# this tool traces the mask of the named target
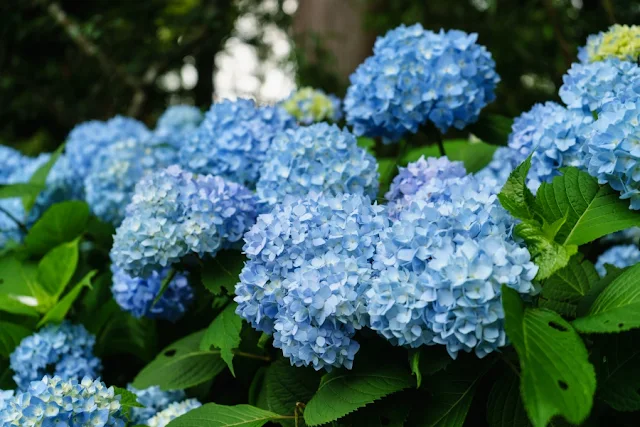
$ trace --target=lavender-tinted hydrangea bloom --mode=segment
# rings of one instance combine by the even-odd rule
[[[450,355],[455,358],[459,351],[475,352],[480,358],[506,343],[504,328],[504,315],[501,302],[501,286],[506,285],[524,294],[534,293],[533,279],[538,268],[532,263],[527,249],[514,241],[511,233],[515,222],[497,201],[496,186],[471,176],[449,180],[440,194],[419,192],[410,204],[400,212],[399,217],[382,234],[376,250],[374,269],[379,270],[366,294],[371,327],[394,344],[413,347],[438,344],[445,345]]]
[[[384,195],[389,202],[389,209],[395,213],[411,202],[417,192],[425,186],[435,186],[439,188],[447,180],[453,178],[458,178],[466,175],[466,171],[462,162],[454,161],[450,161],[445,157],[436,158],[432,157],[426,159],[422,156],[416,161],[408,164],[406,168],[400,167],[398,175],[393,179],[388,192]]]
[[[553,102],[548,102],[544,104],[537,104],[529,111],[524,113],[515,119],[512,128],[512,132],[509,137],[508,144],[510,148],[519,152],[523,159],[533,152],[531,167],[527,176],[527,186],[535,193],[542,182],[550,182],[553,177],[560,174],[559,168],[570,166],[579,167],[583,166],[584,156],[582,149],[581,135],[585,127],[594,120],[592,116],[579,110],[569,110]]]
[[[634,99],[640,95],[640,67],[635,63],[613,59],[585,64],[575,62],[563,78],[563,84],[559,91],[560,99],[571,109],[581,109],[587,113],[595,112],[599,113],[603,106],[612,101],[624,98]]]
[[[178,261],[189,253],[214,256],[221,249],[234,247],[246,231],[254,224],[256,216],[256,199],[250,191],[241,185],[210,175],[194,175],[175,165],[148,175],[137,184],[131,204],[127,208],[126,217],[116,232],[111,257],[114,264],[125,272],[135,277],[146,277]]]
[[[359,344],[353,340],[354,331],[367,324],[363,295],[371,280],[371,264],[379,230],[384,229],[388,223],[384,207],[371,204],[368,198],[358,195],[346,194],[334,197],[312,194],[308,199],[292,198],[274,206],[272,212],[259,216],[257,223],[245,236],[244,251],[249,259],[241,273],[236,289],[237,313],[259,330],[274,334],[274,346],[280,348],[295,366],[313,366],[316,370],[342,366],[351,368]]]
[[[173,420],[202,405],[197,399],[188,399],[181,402],[175,402],[170,404],[163,410],[157,413],[146,422],[146,425],[150,427],[165,427]]]
[[[75,325],[65,322],[59,325],[51,324],[44,327],[39,331],[23,339],[10,356],[10,367],[15,373],[13,378],[19,388],[26,389],[31,381],[36,381],[46,374],[53,374],[64,379],[77,379],[86,376],[97,377],[102,369],[101,361],[92,353],[96,338],[81,325]]]
[[[407,132],[415,133],[422,124],[431,122],[442,132],[446,132],[451,126],[460,129],[477,120],[480,110],[495,98],[494,90],[500,78],[495,71],[495,64],[490,54],[483,46],[476,44],[477,34],[468,34],[457,30],[434,32],[424,30],[419,23],[409,27],[401,26],[391,31],[376,41],[372,56],[366,59],[351,76],[351,85],[348,89],[344,104],[347,120],[357,135],[382,136],[386,142],[398,140]]]
[[[18,393],[12,398],[5,402],[5,407],[0,409],[0,425],[7,427],[11,426],[74,427],[125,427],[126,417],[121,410],[120,400],[121,396],[115,395],[113,386],[108,388],[100,381],[85,377],[80,381],[75,379],[65,380],[57,376],[52,378],[46,376],[40,380],[31,382],[26,390]]]
[[[95,215],[104,221],[116,226],[121,223],[125,215],[125,209],[131,200],[136,184],[147,174],[167,167],[175,163],[177,159],[177,151],[171,147],[152,143],[155,140],[142,141],[131,139],[126,139],[114,143],[100,151],[93,162],[93,166],[85,180],[86,200]]]
[[[600,255],[595,265],[596,269],[602,278],[606,275],[606,265],[611,265],[620,268],[626,268],[640,262],[640,250],[637,245],[633,244],[623,245],[613,246]]]
[[[165,319],[174,322],[182,317],[193,300],[194,294],[186,276],[182,274],[175,275],[158,301],[154,304],[155,299],[160,291],[163,281],[169,272],[169,268],[153,272],[146,278],[132,277],[112,264],[113,278],[112,293],[115,300],[122,309],[130,313],[137,318],[144,317]]]
[[[136,394],[138,402],[145,407],[141,408],[131,408],[130,419],[132,425],[144,424],[157,413],[164,410],[172,403],[181,401],[187,399],[184,391],[180,390],[162,391],[158,386],[154,386],[141,390],[137,389],[128,384],[127,389]]]
[[[182,145],[180,151],[180,161],[182,166],[195,173],[216,175],[253,188],[261,172],[262,165],[266,158],[266,153],[275,135],[280,132],[295,127],[295,119],[281,107],[267,106],[258,107],[252,100],[240,99],[235,101],[226,100],[213,104],[198,130],[191,134],[190,141]]]
[[[304,197],[311,192],[333,195],[344,193],[360,194],[374,198],[378,190],[378,181],[377,164],[374,157],[358,146],[355,136],[346,130],[340,130],[337,126],[321,123],[284,132],[276,136],[269,151],[256,188],[259,199],[273,205],[288,196]]]
[[[640,145],[640,97],[632,102],[614,101],[604,106],[595,123],[584,133],[588,135],[585,146],[586,155],[584,160],[589,173],[598,179],[599,184],[607,183],[621,194],[621,199],[630,199],[630,208],[636,210],[640,209]]]

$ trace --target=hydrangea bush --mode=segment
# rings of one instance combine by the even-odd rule
[[[316,88],[303,88],[272,106],[245,99],[216,101],[206,113],[185,104],[168,107],[155,124],[121,116],[75,125],[61,150],[32,157],[0,146],[0,426],[88,426],[149,427],[293,426],[446,425],[631,425],[639,410],[637,363],[640,293],[640,68],[638,64],[638,26],[616,26],[588,38],[575,63],[569,66],[558,93],[561,102],[538,103],[512,120],[482,110],[494,99],[499,79],[491,56],[474,35],[455,30],[428,31],[418,25],[398,27],[377,40],[372,53],[354,72],[344,102],[345,122],[338,99]]]

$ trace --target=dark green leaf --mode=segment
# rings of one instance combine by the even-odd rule
[[[587,315],[591,307],[600,294],[619,276],[626,270],[614,267],[607,268],[608,274],[594,283],[588,293],[579,301],[576,313],[579,318]]]
[[[640,332],[632,330],[632,332],[613,335],[607,335],[600,338],[597,342],[598,346],[603,352],[603,359],[598,378],[598,396],[617,411],[640,411],[640,347],[638,343],[640,339]]]
[[[508,368],[501,373],[501,375],[494,384],[489,395],[487,405],[487,420],[490,427],[525,427],[530,426],[520,395],[519,384],[519,377]]]
[[[587,418],[590,412],[596,387],[595,372],[588,360],[588,354],[583,342],[571,325],[555,313],[544,309],[525,309],[518,293],[503,285],[502,294],[505,316],[505,329],[519,356],[521,369],[521,391],[525,408],[533,425],[537,427],[544,427],[556,415],[562,416],[571,423],[579,424]]]
[[[640,262],[626,270],[611,282],[599,295],[589,309],[587,316],[576,319],[573,324],[576,329],[584,333],[608,333],[619,332],[640,327]]]
[[[204,351],[211,350],[211,346],[219,349],[222,358],[230,369],[231,373],[235,376],[233,365],[233,350],[237,348],[240,344],[241,339],[240,335],[242,327],[242,320],[235,312],[237,304],[231,303],[215,318],[205,332],[200,345],[200,349]]]
[[[567,265],[572,256],[576,254],[578,249],[576,245],[570,245],[564,246],[550,239],[534,220],[529,220],[517,224],[515,228],[515,233],[524,240],[534,262],[539,268],[536,278],[542,281]]]
[[[553,274],[544,284],[541,297],[539,301],[539,306],[543,308],[547,308],[557,312],[566,317],[575,317],[578,302],[588,293],[592,285],[599,280],[599,276],[593,264],[587,260],[580,254],[576,254],[570,260],[567,266]]]
[[[497,147],[483,142],[469,142],[462,151],[462,158],[460,159],[463,163],[467,172],[470,173],[475,173],[479,171],[489,164],[492,159]],[[447,157],[451,158],[447,151]]]
[[[15,183],[17,184],[4,185],[0,185],[0,199],[11,198],[26,197],[24,196],[37,197],[38,193],[45,187],[41,185],[37,185],[26,183]]]
[[[414,402],[406,396],[406,393],[400,392],[386,397],[372,405],[362,408],[340,420],[339,425],[342,427],[404,427],[412,406]]]
[[[379,158],[378,161],[378,171],[380,175],[379,181],[380,185],[379,194],[384,195],[389,188],[390,184],[398,171],[396,159],[390,158]]]
[[[583,245],[605,235],[631,227],[640,225],[640,212],[629,210],[629,201],[620,199],[620,194],[607,185],[599,185],[596,178],[576,168],[571,167],[565,169],[562,176],[555,177],[551,183],[543,183],[538,190],[536,197],[536,202],[539,210],[548,222],[552,223],[566,215],[567,219],[556,235],[556,241],[563,245]]]
[[[429,376],[447,367],[452,362],[451,358],[445,350],[439,346],[435,346],[431,347],[425,347],[416,349],[410,356],[410,361],[413,375],[416,376],[417,387],[421,386],[423,376]]]
[[[38,312],[34,307],[25,304],[21,302],[19,298],[32,298],[30,297],[16,297],[9,295],[4,294],[0,294],[0,311],[11,313],[17,315],[21,315],[33,317],[40,317]]]
[[[513,119],[501,115],[488,113],[480,116],[477,122],[472,124],[467,127],[467,130],[482,140],[493,145],[503,146],[507,145],[508,138],[511,131],[511,127],[513,123]]]
[[[375,140],[371,138],[365,137],[358,137],[357,139],[357,143],[359,147],[366,149],[370,154],[375,155]]]
[[[330,422],[338,419],[362,407],[386,396],[412,386],[413,382],[410,372],[406,371],[401,367],[387,364],[381,364],[376,367],[370,366],[360,367],[354,365],[354,371],[336,370],[324,376],[318,390],[306,406],[304,417],[307,424],[313,426]]]
[[[195,386],[217,376],[223,370],[226,365],[222,359],[219,351],[201,351],[199,346],[206,330],[202,330],[179,340],[167,347],[150,363],[142,369],[133,382],[134,388],[143,389],[156,385],[164,390],[183,389]]]
[[[33,333],[30,329],[20,325],[8,322],[0,321],[0,357],[8,358],[13,351],[15,349],[22,339]]]
[[[310,368],[299,368],[291,366],[288,360],[280,359],[269,366],[266,370],[258,401],[264,404],[263,408],[278,414],[294,416],[297,402],[305,403],[310,400],[318,388],[321,374]],[[294,419],[278,421],[285,426],[294,426]]]
[[[70,201],[56,204],[47,210],[29,231],[25,239],[25,243],[30,252],[37,255],[42,255],[60,244],[74,240],[84,232],[89,218],[89,209],[86,203],[77,201]]]
[[[144,406],[138,402],[137,397],[135,394],[126,389],[120,388],[118,387],[114,387],[114,392],[115,396],[121,396],[120,401],[120,405],[126,410],[135,407],[140,408],[144,408]]]
[[[202,281],[205,287],[214,295],[220,295],[223,288],[232,296],[235,292],[235,286],[239,281],[239,275],[247,258],[239,251],[226,250],[218,253],[215,258],[207,260],[203,266],[201,272]]]
[[[534,207],[535,205],[534,196],[526,185],[526,178],[531,165],[531,155],[512,172],[498,195],[501,205],[515,217],[524,220],[530,220],[534,218]]]
[[[73,276],[78,262],[78,239],[71,242],[61,244],[45,254],[38,266],[38,281],[42,288],[56,301],[62,293]]]
[[[6,256],[0,259],[0,294],[11,296],[15,300],[23,301],[32,300],[28,305],[38,309],[48,307],[55,302],[46,291],[42,288],[37,279],[38,269],[38,264],[19,259],[13,256]]]
[[[52,308],[46,314],[38,323],[38,328],[48,323],[58,323],[63,321],[71,307],[79,295],[83,288],[91,286],[91,280],[97,271],[93,270],[88,273]]]
[[[277,414],[249,405],[224,406],[213,403],[209,403],[192,410],[186,414],[170,422],[166,427],[260,427],[270,421],[278,422],[280,420],[293,418]]]

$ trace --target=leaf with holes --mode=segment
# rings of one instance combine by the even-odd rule
[[[220,355],[220,351],[201,351],[199,347],[206,330],[202,330],[179,340],[167,347],[150,363],[141,370],[134,380],[133,386],[141,390],[155,385],[165,390],[185,389],[202,383],[217,376],[226,366]]]
[[[239,280],[239,275],[247,258],[239,251],[226,250],[218,252],[215,258],[207,260],[204,264],[201,270],[201,278],[204,285],[213,295],[220,295],[224,288],[230,296],[235,294],[235,286]]]
[[[17,346],[21,340],[33,332],[29,329],[20,325],[8,322],[0,321],[0,357],[8,358],[13,351]]]
[[[413,386],[413,381],[410,373],[401,366],[382,364],[378,366],[364,366],[355,364],[353,371],[341,370],[335,370],[323,377],[317,392],[307,405],[304,414],[304,419],[308,425],[313,426],[334,421],[354,411],[383,397],[409,387]]]
[[[584,333],[611,333],[624,331],[640,327],[640,262],[627,269],[608,285],[599,295],[591,306],[587,315],[574,320],[573,324],[576,329]]]
[[[588,416],[592,406],[596,385],[594,367],[588,362],[588,353],[580,337],[568,322],[555,313],[544,309],[525,309],[519,293],[503,285],[502,292],[505,315],[505,329],[519,356],[521,369],[521,392],[525,408],[533,425],[537,427],[545,427],[553,416],[560,415],[572,424],[581,424]]]
[[[575,317],[577,306],[580,301],[589,291],[592,285],[600,279],[594,265],[580,254],[576,254],[569,261],[566,267],[558,271],[545,281],[539,302],[539,306],[543,308],[547,308],[557,312],[566,317]]]
[[[543,183],[538,190],[536,196],[536,203],[538,210],[548,222],[553,223],[567,214],[567,219],[556,235],[556,242],[565,245],[583,245],[605,235],[631,227],[640,225],[640,212],[629,209],[629,201],[620,199],[620,194],[607,185],[599,185],[596,178],[576,168],[570,167],[563,170],[563,175],[555,177],[551,183]]]
[[[97,272],[96,270],[92,270],[83,277],[59,302],[53,306],[39,322],[37,326],[40,327],[48,323],[58,323],[63,321],[71,307],[83,289],[91,286],[91,280]]]
[[[200,350],[207,351],[214,347],[220,349],[221,356],[229,368],[233,376],[235,376],[233,365],[233,357],[234,355],[232,351],[240,345],[241,339],[240,335],[242,327],[242,319],[235,312],[238,304],[231,303],[215,318],[207,329],[203,337],[200,346]]]
[[[289,419],[293,420],[293,416],[285,416],[273,413],[253,406],[247,405],[226,406],[213,403],[209,403],[192,410],[170,422],[166,427],[228,427],[232,426],[237,427],[260,427],[270,421],[277,422],[284,419]]]
[[[526,178],[531,165],[531,155],[526,160],[513,170],[498,195],[501,205],[515,217],[524,220],[529,220],[534,218],[534,208],[535,204],[533,195],[526,185]]]
[[[72,241],[78,237],[85,231],[89,218],[89,208],[86,203],[77,201],[69,201],[56,204],[50,207],[34,225],[29,231],[25,239],[25,243],[29,251],[35,255],[40,255],[44,254],[53,248],[63,243]]]
[[[41,286],[56,302],[73,276],[78,262],[78,239],[71,242],[61,244],[45,254],[45,255],[40,261],[38,267],[38,282]]]
[[[640,339],[640,331],[631,331],[631,332],[599,337],[595,344],[601,349],[603,362],[600,368],[598,376],[598,396],[614,409],[620,411],[640,411],[640,347],[638,343]]]
[[[309,401],[317,390],[320,383],[321,374],[310,368],[300,368],[292,366],[288,360],[284,359],[279,359],[268,367],[265,372],[261,388],[256,400],[261,403],[259,406],[267,410],[284,415],[294,415],[295,410],[298,402],[305,403]],[[283,420],[279,423],[285,426],[294,426],[294,420]]]
[[[509,369],[505,369],[492,387],[488,397],[487,406],[487,420],[490,427],[523,427],[530,426],[520,395],[519,386],[519,378]]]

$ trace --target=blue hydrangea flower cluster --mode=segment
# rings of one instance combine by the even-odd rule
[[[0,182],[5,183],[9,177],[18,169],[22,168],[28,160],[27,156],[22,155],[19,151],[7,146],[0,145]]]
[[[221,249],[233,247],[254,223],[257,215],[255,196],[244,186],[210,175],[194,175],[175,165],[166,169],[149,174],[138,183],[131,203],[127,208],[126,217],[116,232],[111,257],[116,267],[135,277],[146,277],[178,261],[189,253],[214,256]]]
[[[0,390],[0,414],[4,408],[5,409],[8,403],[7,402],[13,397],[15,392],[12,390]],[[2,420],[1,416],[0,420]]]
[[[621,199],[630,199],[630,208],[636,210],[640,209],[640,152],[640,103],[640,97],[633,102],[611,102],[604,106],[597,119],[587,132],[585,163],[589,173],[598,179],[599,184],[609,183],[613,188],[621,193]]]
[[[99,121],[90,121],[79,124],[71,131],[67,139],[65,150],[65,154],[69,162],[69,168],[72,172],[77,185],[82,186],[87,175],[93,166],[93,162],[100,150],[118,141],[131,138],[139,140],[145,140],[150,136],[150,132],[143,123],[131,118],[117,116],[105,122]]]
[[[85,376],[80,382],[76,379],[64,380],[59,377],[50,378],[46,376],[40,380],[32,382],[26,391],[18,392],[16,396],[7,401],[5,409],[0,409],[0,424],[7,427],[11,426],[74,427],[125,427],[126,416],[121,412],[120,395],[115,395],[113,387],[107,388],[105,384],[100,381]]]
[[[183,144],[189,140],[191,132],[195,131],[201,123],[204,117],[203,113],[196,107],[187,105],[176,105],[168,108],[159,118],[153,133],[152,139],[158,142],[164,142],[176,148],[180,148]]]
[[[303,127],[281,133],[274,138],[273,143],[267,154],[267,158],[261,170],[261,175],[256,187],[259,200],[274,204],[289,196],[303,197],[312,192],[317,193],[324,192],[331,195],[346,193],[366,195],[372,198],[376,196],[378,189],[378,180],[377,163],[373,156],[357,145],[357,138],[346,130],[341,130],[335,125],[321,123]]]
[[[132,408],[130,414],[130,420],[132,425],[144,424],[157,413],[164,410],[171,404],[186,399],[185,393],[181,390],[163,391],[157,386],[150,387],[143,390],[139,390],[128,384],[127,389],[136,394],[138,402],[145,407],[141,408]]]
[[[237,313],[257,329],[274,335],[274,345],[297,366],[312,366],[317,370],[343,366],[350,369],[360,345],[352,339],[355,332],[367,323],[363,295],[371,280],[371,264],[379,231],[388,225],[384,207],[372,204],[368,198],[359,195],[345,194],[335,197],[313,194],[307,199],[293,198],[275,206],[270,213],[260,215],[256,224],[245,236],[244,251],[249,259],[241,273],[236,289]]]
[[[635,98],[640,95],[640,66],[634,63],[613,58],[608,60],[584,64],[575,62],[563,78],[563,84],[559,91],[560,99],[571,109],[581,109],[588,113],[594,112],[599,113],[603,106],[614,100],[623,100],[627,98]]]
[[[438,189],[448,180],[452,178],[459,178],[466,175],[466,171],[462,162],[452,161],[445,157],[436,158],[430,157],[426,159],[422,156],[416,161],[408,164],[406,168],[400,166],[398,175],[393,180],[385,197],[389,202],[389,211],[392,216],[405,206],[409,204],[419,190],[426,186]],[[433,191],[430,188],[425,191]]]
[[[163,410],[159,412],[154,416],[149,419],[146,423],[147,426],[152,427],[165,427],[173,420],[202,405],[197,399],[188,399],[181,402],[175,402],[170,404]]]
[[[114,143],[99,151],[85,180],[86,200],[95,215],[104,221],[116,226],[121,223],[125,215],[125,208],[131,200],[136,185],[144,176],[153,171],[163,169],[175,163],[177,159],[177,151],[171,147],[155,144],[150,141],[141,141],[133,139],[126,139]]]
[[[523,155],[520,150],[513,149],[510,147],[498,147],[494,153],[492,159],[489,164],[474,175],[480,179],[490,179],[494,180],[501,185],[506,182],[511,172],[520,164],[525,160],[527,156]]]
[[[174,322],[181,318],[193,300],[194,294],[186,276],[182,274],[176,274],[170,282],[166,290],[154,305],[153,302],[160,290],[163,281],[169,272],[168,268],[158,271],[154,271],[146,278],[132,277],[112,264],[113,282],[111,289],[114,299],[123,310],[128,312],[137,318],[145,317],[165,319]]]
[[[257,106],[252,100],[240,99],[236,101],[225,100],[212,105],[200,127],[192,134],[189,142],[180,147],[180,162],[184,168],[195,173],[216,175],[253,188],[258,178],[269,147],[275,135],[280,132],[295,127],[295,119],[279,106]]]
[[[65,380],[87,376],[95,378],[99,375],[102,368],[101,361],[92,353],[96,338],[81,325],[75,325],[65,322],[61,324],[50,324],[44,327],[37,332],[23,339],[10,356],[10,367],[16,374],[12,377],[20,389],[26,389],[31,381],[36,381],[40,379],[46,374],[52,374],[60,377]]]
[[[365,60],[351,76],[351,85],[348,89],[344,104],[347,122],[352,125],[357,135],[382,136],[386,142],[398,140],[407,132],[415,133],[422,124],[431,121],[442,133],[453,127],[460,129],[477,120],[480,110],[495,98],[495,88],[500,79],[495,70],[495,63],[485,47],[477,44],[477,34],[469,34],[455,30],[436,33],[424,30],[420,23],[409,27],[401,26],[391,31],[376,41],[372,56]]]
[[[602,278],[606,275],[606,265],[611,265],[620,268],[626,268],[640,262],[640,250],[636,244],[629,244],[627,245],[618,245],[610,248],[600,255],[596,262],[595,267]]]
[[[340,99],[334,95],[328,94],[321,90],[308,87],[304,87],[294,92],[285,100],[281,102],[281,106],[301,123],[307,125],[317,122],[325,121],[338,122],[342,117],[342,103]]]
[[[605,236],[600,239],[601,242],[606,243],[633,243],[640,246],[640,227],[631,227],[631,228],[614,233]]]
[[[512,132],[509,136],[508,144],[510,148],[519,152],[524,158],[533,152],[531,163],[531,168],[527,177],[527,186],[535,193],[541,183],[551,181],[553,177],[560,174],[559,168],[570,166],[580,167],[583,162],[582,143],[580,137],[585,126],[593,121],[591,114],[587,114],[579,110],[569,110],[558,104],[551,102],[534,105],[532,109],[516,118],[512,126]]]
[[[512,231],[515,222],[497,201],[496,187],[471,175],[463,178],[451,179],[441,191],[445,193],[417,196],[382,234],[376,250],[374,268],[381,273],[374,277],[371,288],[366,293],[371,328],[396,345],[415,347],[439,344],[444,345],[453,359],[459,351],[474,352],[479,358],[506,344],[504,328],[504,315],[501,302],[501,286],[506,285],[523,294],[530,294],[536,292],[532,281],[537,272],[527,249],[514,241]]]
[[[619,245],[613,246],[600,255],[596,262],[595,267],[602,278],[607,274],[606,265],[611,265],[618,268],[626,268],[640,262],[640,248],[635,244],[623,244]]]

